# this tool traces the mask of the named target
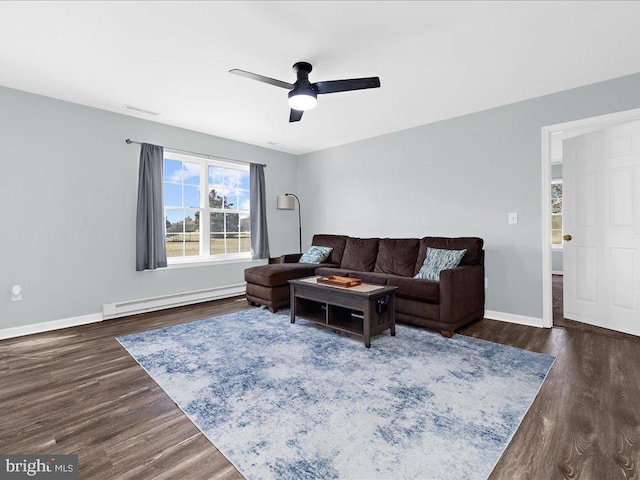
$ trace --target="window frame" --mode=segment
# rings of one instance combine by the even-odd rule
[[[200,190],[199,207],[185,207],[167,206],[164,199],[165,190],[165,178],[163,173],[163,213],[165,220],[169,211],[182,212],[199,212],[199,255],[184,255],[184,250],[182,256],[167,256],[167,266],[185,266],[189,264],[200,265],[212,263],[228,263],[251,260],[251,251],[215,254],[211,254],[211,234],[210,229],[212,213],[238,214],[239,218],[243,215],[250,216],[250,209],[234,209],[224,208],[224,199],[222,207],[209,207],[209,166],[218,167],[242,171],[249,174],[249,164],[235,163],[214,157],[207,157],[173,151],[165,148],[163,155],[163,164],[167,159],[191,163],[197,163],[200,167],[200,180],[198,185]],[[163,231],[166,243],[166,219],[163,223]],[[236,188],[236,194],[242,190],[237,183]],[[225,227],[224,235],[228,233]],[[251,231],[248,236],[251,238]]]
[[[553,213],[553,208],[551,208],[551,216],[550,220],[551,224],[551,228],[550,230],[553,238],[553,231],[558,229],[553,229],[553,218],[557,216],[562,216],[561,243],[557,244],[551,243],[552,249],[558,251],[563,250],[564,242],[564,237],[563,239],[564,231],[564,188],[562,194],[562,200],[563,200],[561,212],[557,213]],[[551,186],[555,184],[559,184],[563,185],[563,178],[552,178],[551,182]],[[551,204],[551,191],[550,193],[549,200]]]

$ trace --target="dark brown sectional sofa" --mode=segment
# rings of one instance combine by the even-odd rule
[[[282,307],[288,306],[290,301],[288,280],[316,275],[337,275],[360,278],[367,283],[396,286],[396,319],[401,322],[440,330],[444,336],[452,336],[455,330],[470,322],[484,317],[484,260],[483,239],[475,237],[447,238],[443,237],[426,237],[419,239],[357,238],[338,235],[315,235],[311,245],[333,247],[331,254],[324,264],[297,264],[300,254],[282,256],[279,263],[245,269],[245,279],[247,283],[247,301],[253,305],[265,305],[273,312]],[[468,250],[457,268],[441,271],[439,282],[413,278],[418,272],[424,261],[428,247],[451,250]]]

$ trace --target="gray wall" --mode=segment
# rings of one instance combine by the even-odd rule
[[[243,283],[243,271],[251,262],[140,272],[135,271],[135,225],[139,145],[125,145],[126,138],[248,161],[265,163],[269,229],[272,255],[297,251],[297,215],[276,209],[276,194],[296,190],[296,156],[130,117],[0,87],[0,156],[2,168],[0,179],[0,203],[3,207],[3,223],[0,240],[0,329],[96,313],[107,303]],[[21,284],[24,290],[22,302],[11,302],[9,292],[13,284]]]
[[[309,244],[312,233],[341,233],[356,236],[385,236],[392,237],[436,235],[453,236],[472,235],[484,238],[486,251],[486,273],[489,280],[486,305],[487,310],[542,318],[541,179],[541,127],[573,120],[640,107],[640,73],[522,102],[304,155],[298,169],[299,187],[305,218],[305,243]],[[507,224],[508,212],[519,212],[519,224]]]

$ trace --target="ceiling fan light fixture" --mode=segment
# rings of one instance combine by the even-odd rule
[[[288,101],[290,108],[294,110],[303,111],[310,110],[316,107],[317,103],[317,95],[311,90],[300,90],[294,89],[289,93],[289,97]]]

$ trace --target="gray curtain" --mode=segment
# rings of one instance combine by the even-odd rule
[[[136,236],[136,270],[140,271],[148,269],[155,269],[167,266],[166,250],[164,234],[163,183],[163,147],[149,144],[142,143],[140,153],[137,211]]]
[[[250,163],[250,215],[251,237],[251,249],[252,259],[256,259],[269,258],[270,253],[269,248],[266,213],[266,201],[264,167],[262,164],[256,164]]]

